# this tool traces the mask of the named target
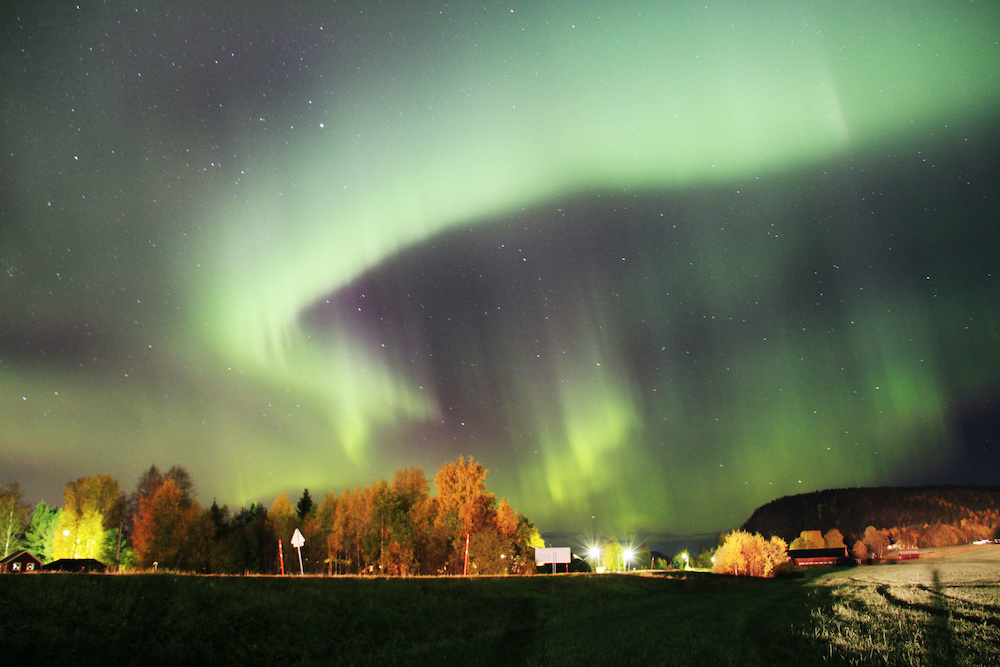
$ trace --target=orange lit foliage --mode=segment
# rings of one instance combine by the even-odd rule
[[[840,530],[833,528],[825,534],[823,538],[826,548],[846,548],[846,544],[843,536]]]
[[[418,572],[421,563],[427,563],[430,544],[433,506],[429,498],[429,484],[421,467],[409,467],[396,472],[389,490],[387,507],[390,511],[387,517],[388,530],[386,536],[388,548],[383,551],[383,568],[387,573],[404,575]]]
[[[727,535],[724,542],[716,552],[713,572],[720,574],[733,574],[746,576],[773,577],[781,565],[788,562],[787,545],[780,537],[774,536],[768,542],[759,533],[751,534],[745,531],[735,530]]]
[[[889,531],[885,530],[877,530],[872,526],[868,526],[865,531],[864,536],[862,540],[869,550],[875,554],[880,560],[884,555],[886,550],[890,544]]]
[[[495,495],[486,491],[485,476],[489,471],[471,457],[466,461],[461,455],[455,462],[443,464],[435,476],[437,514],[435,524],[451,542],[452,552],[448,565],[452,572],[463,572],[466,536],[470,537],[469,553],[471,563],[481,560],[485,569],[491,572],[496,565],[488,554],[503,549],[503,538],[497,534],[496,524]]]
[[[429,483],[422,468],[414,467],[398,470],[391,483],[380,481],[365,489],[345,490],[339,497],[329,493],[316,513],[317,533],[325,538],[327,571],[334,573],[361,572],[406,576],[412,574],[459,573],[463,570],[466,534],[470,536],[469,553],[469,573],[533,572],[532,549],[542,543],[531,523],[502,500],[497,504],[494,495],[485,490],[486,469],[471,459],[460,459],[442,466],[435,478],[437,497],[429,497]]]
[[[965,516],[951,523],[942,522],[917,526],[896,527],[889,529],[892,538],[901,545],[908,548],[921,548],[951,546],[968,543],[976,540],[1000,537],[1000,518],[994,509],[980,512],[967,511]]]
[[[825,541],[822,532],[818,530],[803,530],[799,536],[793,540],[789,548],[794,550],[821,549],[825,547]]]
[[[491,522],[495,500],[495,495],[486,491],[484,478],[489,471],[470,457],[467,463],[461,455],[456,462],[443,464],[435,476],[436,498],[438,512],[436,521],[438,525],[445,525],[454,530],[459,540],[464,540],[465,534],[477,531]]]
[[[273,526],[278,539],[282,540],[285,544],[289,544],[295,529],[300,527],[300,523],[295,508],[291,503],[286,494],[282,492],[276,498],[269,512],[268,517]]]
[[[205,547],[203,538],[211,525],[196,503],[190,501],[172,478],[166,478],[153,492],[151,496],[141,497],[132,537],[135,550],[141,566],[150,567],[156,561],[159,567],[174,569],[191,569],[197,566],[200,553]]]
[[[510,505],[506,499],[502,498],[497,506],[496,515],[496,524],[500,533],[510,538],[514,537],[517,531],[519,520],[516,512]]]

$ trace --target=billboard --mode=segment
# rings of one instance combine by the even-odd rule
[[[571,547],[539,548],[535,548],[535,561],[537,565],[552,564],[562,563],[567,564],[572,561]]]

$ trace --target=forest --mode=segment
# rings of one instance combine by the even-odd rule
[[[743,530],[778,536],[790,542],[804,531],[823,531],[838,530],[847,544],[870,539],[869,527],[885,532],[889,543],[909,548],[941,547],[1000,537],[1000,487],[925,486],[921,487],[887,487],[834,489],[781,497],[758,508],[743,526]]]
[[[55,560],[92,558],[121,569],[162,570],[222,574],[278,573],[282,567],[282,553],[285,571],[299,571],[299,561],[289,541],[297,528],[306,540],[301,549],[302,568],[307,573],[411,575],[424,574],[510,574],[534,572],[533,548],[544,544],[531,521],[486,489],[487,469],[470,457],[443,464],[434,477],[434,496],[422,467],[399,469],[391,481],[381,480],[369,486],[328,493],[317,503],[306,488],[294,506],[285,493],[278,494],[270,507],[255,503],[234,511],[215,502],[206,509],[197,502],[190,474],[177,465],[162,473],[154,464],[141,476],[135,489],[127,495],[112,476],[105,474],[77,479],[67,483],[61,508],[40,501],[33,509],[23,501],[23,492],[16,483],[0,487],[0,558],[26,548],[45,563]]]

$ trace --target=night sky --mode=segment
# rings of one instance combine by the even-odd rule
[[[20,481],[30,501],[59,502],[67,480],[110,472],[129,490],[149,464],[186,466],[202,502],[240,504],[369,484],[411,464],[433,472],[464,453],[489,468],[488,485],[547,532],[601,534],[690,533],[730,528],[777,496],[841,486],[931,483],[1000,483],[1000,11],[994,2],[476,2],[7,3],[0,18],[0,482]]]

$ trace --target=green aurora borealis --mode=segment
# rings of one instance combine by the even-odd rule
[[[490,468],[489,487],[535,521],[543,532],[686,533],[731,527],[776,496],[837,486],[931,482],[996,483],[1000,350],[1000,168],[1000,9],[993,3],[625,3],[334,3],[109,3],[97,6],[30,3],[4,10],[0,61],[0,482],[19,480],[30,497],[57,501],[66,480],[109,471],[128,488],[149,464],[187,466],[202,501],[241,505],[309,487],[314,495],[372,481],[414,463],[429,471],[465,453]]]

